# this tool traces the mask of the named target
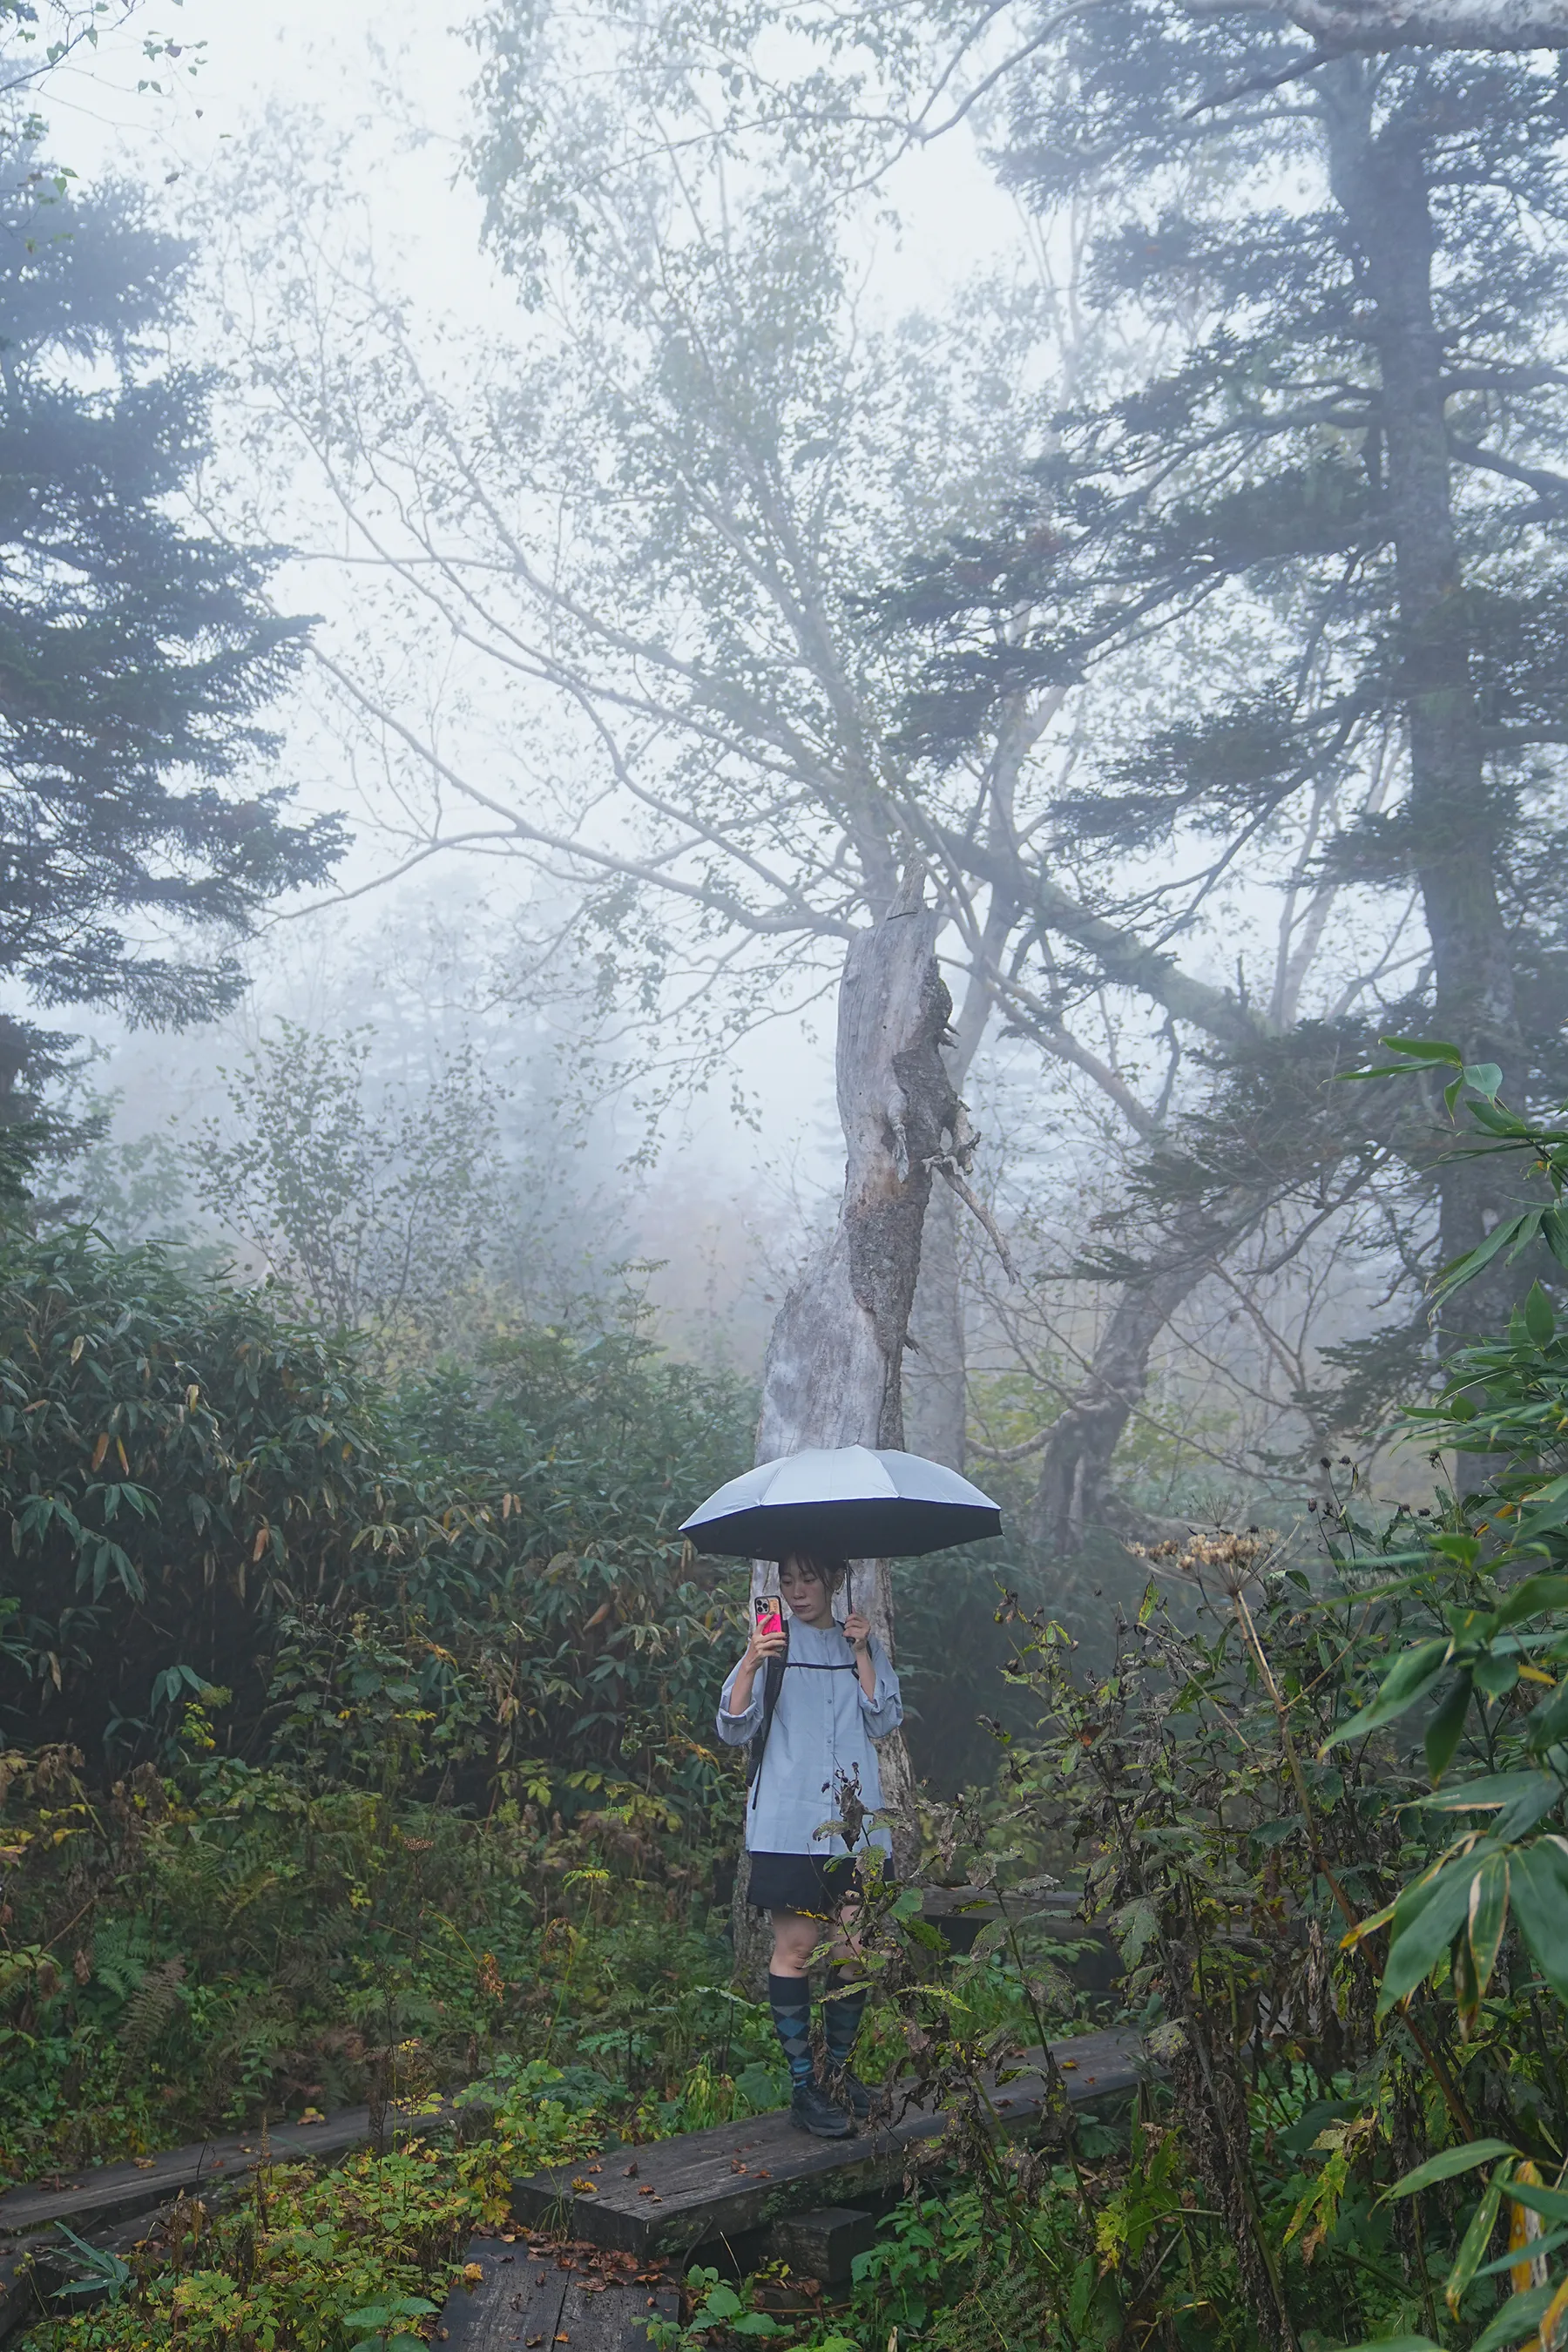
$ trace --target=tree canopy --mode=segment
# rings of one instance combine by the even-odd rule
[[[212,451],[209,378],[168,354],[193,258],[190,247],[154,224],[145,198],[126,187],[85,193],[34,176],[0,217],[0,974],[39,1008],[110,1005],[132,1024],[200,1020],[233,1000],[241,979],[231,944],[269,898],[328,873],[343,842],[333,821],[289,817],[288,788],[264,781],[280,749],[264,714],[298,666],[309,624],[275,612],[267,589],[281,551],[230,543],[204,519],[199,490]],[[9,1087],[38,1066],[42,1032],[8,1014],[1,1059]],[[205,954],[184,951],[181,931],[219,942]]]

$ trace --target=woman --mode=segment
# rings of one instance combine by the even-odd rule
[[[790,1622],[778,1633],[752,1629],[744,1655],[724,1684],[716,1724],[721,1738],[732,1745],[762,1742],[747,1801],[745,1843],[750,1855],[750,1901],[771,1914],[773,1939],[768,1996],[792,2080],[791,2120],[819,2137],[847,2137],[869,2112],[870,2095],[850,2071],[849,2062],[863,2011],[865,1992],[829,1991],[823,2005],[829,2086],[817,2084],[810,2042],[812,1953],[830,1940],[832,1969],[854,1969],[855,1861],[845,1837],[822,1826],[840,1817],[847,1790],[872,1817],[883,1802],[874,1739],[889,1735],[903,1719],[899,1683],[864,1614],[855,1611],[838,1626],[831,1607],[847,1564],[795,1555],[782,1562],[778,1581]],[[845,1822],[858,1843],[891,1851],[887,1828]],[[782,1660],[771,1720],[766,1719],[767,1660]]]

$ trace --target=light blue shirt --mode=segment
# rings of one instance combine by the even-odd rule
[[[875,1740],[891,1733],[903,1720],[899,1683],[885,1653],[873,1636],[869,1647],[875,1672],[875,1692],[868,1698],[860,1687],[853,1648],[837,1624],[823,1629],[790,1620],[788,1658],[760,1772],[747,1797],[745,1843],[748,1851],[843,1856],[849,1850],[842,1835],[819,1833],[823,1823],[840,1817],[839,1775],[858,1782],[860,1801],[871,1813],[881,1810],[882,1793]],[[723,1685],[717,1719],[719,1737],[729,1745],[743,1745],[762,1724],[766,1667],[758,1667],[749,1706],[738,1715],[728,1711],[738,1664]],[[887,1825],[866,1823],[858,1843],[892,1851]]]

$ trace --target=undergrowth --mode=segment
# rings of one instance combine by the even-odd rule
[[[545,2164],[589,2158],[604,2128],[602,2119],[553,2095],[561,2079],[556,2071],[535,2064],[497,2086],[491,2123],[476,2145],[415,2137],[380,2155],[364,2152],[324,2174],[304,2165],[264,2166],[232,2200],[215,2209],[184,2199],[132,2259],[112,2299],[33,2332],[39,2352],[159,2352],[172,2342],[202,2352],[348,2352],[354,2347],[422,2346],[448,2292],[464,2279],[463,2253],[477,2226],[504,2219],[512,2178]]]

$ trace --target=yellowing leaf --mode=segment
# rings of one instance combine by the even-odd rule
[[[1568,2344],[1568,2280],[1564,2282],[1558,2289],[1542,2319],[1538,2340],[1540,2352],[1563,2352],[1563,2347]]]
[[[1544,2231],[1541,2215],[1516,2202],[1510,2205],[1509,2252],[1521,2252]],[[1510,2265],[1510,2277],[1516,2293],[1546,2284],[1547,2266],[1542,2259],[1524,2259]],[[1523,2186],[1537,2187],[1543,2186],[1539,2169],[1529,2158],[1516,2165],[1513,2179]]]

